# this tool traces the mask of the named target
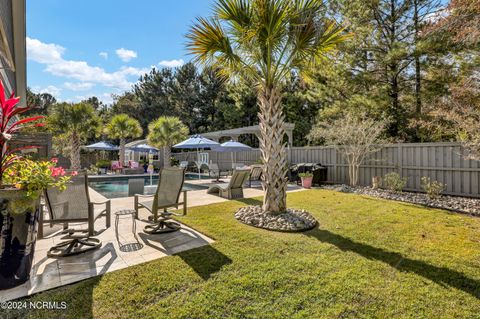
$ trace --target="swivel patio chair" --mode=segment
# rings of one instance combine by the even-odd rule
[[[243,186],[247,180],[250,174],[250,169],[237,169],[239,170],[234,170],[231,178],[228,184],[218,184],[210,186],[207,191],[208,194],[214,194],[224,198],[230,199],[243,198]]]
[[[43,213],[38,227],[43,227],[43,223],[58,224],[63,224],[63,232],[68,235],[63,237],[64,241],[50,248],[47,254],[50,257],[62,257],[74,255],[95,249],[101,247],[101,243],[98,239],[90,237],[95,235],[94,224],[98,218],[105,216],[106,220],[106,228],[110,227],[111,202],[108,200],[101,202],[94,202],[90,201],[88,189],[88,179],[86,171],[80,171],[77,176],[73,176],[67,185],[67,189],[63,191],[53,188],[49,188],[45,192],[46,205],[50,214],[50,220],[43,221]],[[80,223],[87,222],[87,229],[78,229],[68,228],[70,223]]]
[[[149,234],[155,234],[172,232],[180,229],[180,224],[170,220],[172,216],[180,216],[182,215],[167,211],[167,208],[175,207],[177,210],[179,205],[183,205],[183,215],[186,215],[187,209],[187,197],[186,190],[182,190],[185,176],[185,168],[171,167],[169,168],[164,168],[160,171],[157,189],[154,195],[146,195],[136,194],[134,198],[134,204],[137,220],[140,208],[144,208],[152,214],[149,218],[155,224],[145,226],[144,231]],[[183,202],[179,201],[181,191],[183,194]],[[140,201],[140,199],[150,199],[145,201]]]

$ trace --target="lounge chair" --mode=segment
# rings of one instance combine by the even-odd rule
[[[139,168],[139,163],[135,161],[130,160],[129,163],[129,168],[135,169]]]
[[[122,172],[123,167],[122,166],[119,161],[112,161],[111,164],[111,169],[113,173]]]
[[[233,163],[232,166],[233,170],[237,169],[241,169],[247,166],[243,163]]]
[[[231,178],[229,184],[218,184],[210,186],[207,191],[208,194],[217,194],[222,197],[228,199],[243,198],[243,186],[249,177],[250,171],[249,169],[241,169],[237,170],[234,170]]]
[[[212,163],[208,165],[208,168],[209,176],[214,177],[216,180],[218,182],[222,175],[222,171],[223,173],[223,176],[228,176],[229,171],[223,171],[219,168],[218,164],[214,163]]]
[[[39,238],[43,236],[43,223],[56,224],[63,224],[64,232],[69,234],[61,239],[66,239],[66,240],[52,247],[47,254],[50,257],[61,257],[73,255],[81,253],[101,247],[101,242],[95,238],[90,238],[95,235],[94,226],[95,221],[99,218],[105,216],[106,220],[106,228],[110,227],[111,202],[108,200],[101,202],[91,202],[88,190],[88,177],[86,171],[80,171],[77,176],[72,177],[70,181],[67,185],[67,189],[63,191],[53,188],[47,189],[45,192],[46,205],[50,214],[50,220],[43,221],[43,214],[40,214],[39,229]],[[78,223],[80,222],[88,222],[88,229],[68,229],[68,223]]]
[[[263,169],[261,165],[252,165],[251,167],[249,179],[249,187],[251,187],[251,182],[254,181],[260,181],[263,171]]]
[[[183,215],[186,215],[187,209],[187,196],[186,191],[182,190],[184,182],[185,172],[184,168],[173,167],[168,168],[164,168],[160,171],[157,189],[154,195],[143,195],[137,194],[135,195],[134,204],[137,220],[140,208],[145,208],[154,216],[150,219],[156,224],[145,226],[144,230],[146,233],[153,234],[164,233],[176,231],[180,229],[180,224],[172,221],[167,221],[173,216],[182,216],[169,211],[168,213],[167,208],[173,207],[178,208],[179,205],[183,205]],[[183,191],[183,202],[179,202],[180,194]],[[143,198],[143,202],[139,200]]]

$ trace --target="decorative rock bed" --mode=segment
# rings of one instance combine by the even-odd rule
[[[368,187],[352,187],[345,185],[332,185],[328,186],[323,186],[322,188],[348,193],[353,193],[366,195],[379,198],[399,201],[422,205],[429,207],[444,209],[471,215],[480,216],[480,199],[461,197],[443,195],[435,199],[430,199],[425,193],[401,192],[396,192],[384,189],[375,189]]]
[[[263,213],[261,206],[247,206],[239,209],[235,214],[235,218],[245,224],[260,228],[277,231],[292,232],[296,232],[305,231],[314,228],[317,224],[317,222],[312,215],[304,210],[287,209],[286,212],[279,214]]]

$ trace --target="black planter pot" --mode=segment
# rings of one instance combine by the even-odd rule
[[[17,286],[25,282],[29,279],[33,261],[36,238],[37,224],[40,211],[40,204],[39,199],[33,200],[27,198],[24,191],[12,189],[0,189],[0,290],[7,289]]]

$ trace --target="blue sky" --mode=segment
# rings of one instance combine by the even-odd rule
[[[144,73],[154,66],[176,66],[191,59],[184,48],[185,40],[184,36],[195,17],[209,15],[212,4],[211,0],[88,0],[77,1],[69,0],[27,0],[27,83],[35,92],[49,92],[62,101],[77,101],[94,95],[107,103],[111,102],[111,94],[125,91]]]

